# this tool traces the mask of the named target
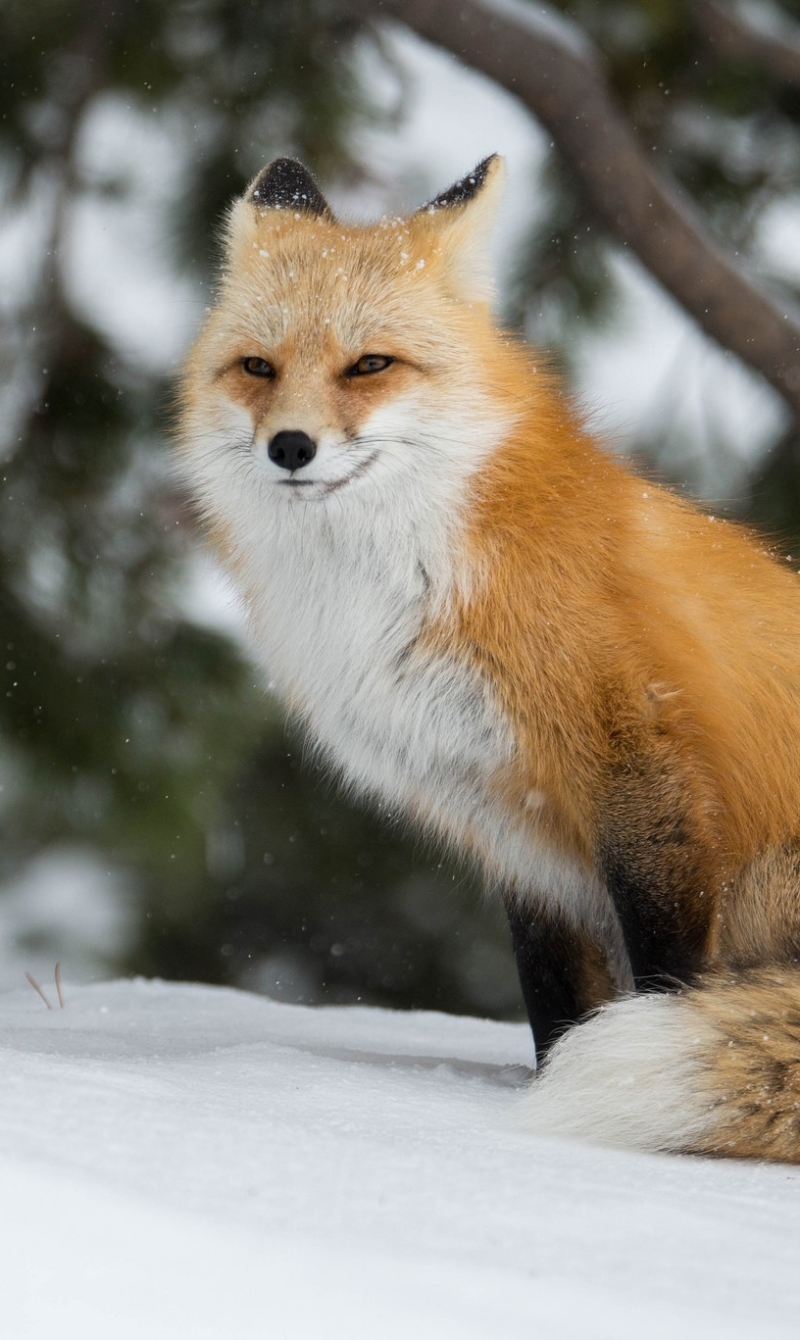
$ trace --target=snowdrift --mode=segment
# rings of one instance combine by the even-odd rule
[[[659,1340],[797,1336],[800,1311],[800,1172],[787,1168],[634,1155],[530,1138],[515,1124],[531,1057],[528,1027],[430,1014],[399,1014],[359,1007],[304,1009],[233,991],[138,981],[65,988],[65,1008],[49,1011],[31,989],[0,996],[0,1179],[3,1211],[0,1331],[4,1337],[198,1338],[442,1340]]]

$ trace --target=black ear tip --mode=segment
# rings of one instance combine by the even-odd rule
[[[247,198],[260,209],[289,209],[314,215],[330,215],[329,207],[310,172],[297,160],[285,157],[276,159],[262,170],[250,188]]]
[[[500,156],[496,153],[490,155],[478,164],[473,171],[429,202],[420,212],[428,212],[440,209],[457,207],[466,203],[477,195],[481,191],[493,164],[499,161]]]

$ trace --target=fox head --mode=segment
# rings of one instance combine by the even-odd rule
[[[281,508],[322,503],[333,494],[375,502],[403,486],[422,491],[440,476],[466,476],[508,429],[510,397],[504,395],[510,345],[492,324],[488,242],[503,176],[503,161],[494,154],[463,179],[408,217],[384,218],[371,226],[338,222],[307,169],[290,159],[278,159],[263,170],[230,210],[225,237],[225,257],[217,300],[187,363],[183,383],[182,442],[199,496],[219,498],[220,471],[226,470],[228,495],[236,477],[265,504]]]

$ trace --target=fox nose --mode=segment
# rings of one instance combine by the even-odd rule
[[[268,455],[270,460],[281,468],[291,471],[295,471],[304,467],[313,459],[316,453],[316,444],[305,432],[294,430],[282,430],[274,435],[268,444]]]

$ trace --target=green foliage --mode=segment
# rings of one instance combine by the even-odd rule
[[[267,736],[228,792],[227,802],[207,831],[206,879],[147,900],[147,933],[134,966],[148,969],[155,955],[166,975],[185,975],[187,954],[192,956],[192,974],[204,980],[250,984],[290,998],[344,1002],[359,1000],[453,1010],[506,1012],[518,1006],[517,987],[501,913],[482,907],[470,876],[441,864],[430,850],[415,852],[401,832],[349,804],[332,784],[302,762],[302,743],[277,728]]]
[[[566,371],[570,364],[570,344],[577,322],[586,321],[601,325],[611,313],[616,295],[615,285],[609,271],[606,238],[560,160],[551,157],[546,167],[543,180],[545,204],[540,217],[521,250],[506,301],[505,319],[512,325],[525,326],[528,337],[539,347],[548,350],[552,363]]]

